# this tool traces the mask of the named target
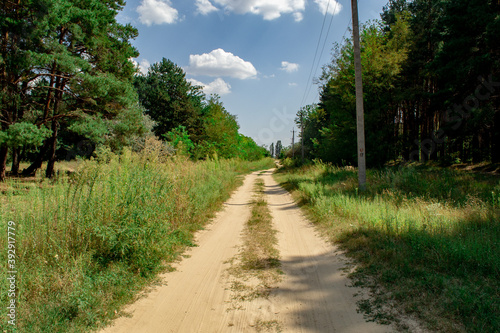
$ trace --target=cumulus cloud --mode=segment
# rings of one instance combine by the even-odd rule
[[[148,26],[155,24],[170,24],[175,23],[178,19],[178,11],[172,7],[170,0],[142,0],[141,4],[137,7],[136,11],[138,12],[140,22]]]
[[[301,11],[304,11],[306,0],[212,0],[216,3],[224,7],[225,10],[234,12],[240,14],[250,13],[263,16],[264,20],[271,20],[279,18],[283,14],[288,14],[293,13],[296,21],[300,21],[302,18]],[[300,16],[295,15],[299,12]]]
[[[299,65],[295,63],[291,63],[286,61],[282,61],[281,66],[281,70],[283,70],[289,73],[295,72],[298,71],[299,67]]]
[[[227,83],[221,78],[218,78],[208,84],[205,84],[197,80],[193,79],[188,79],[188,80],[192,85],[196,86],[200,86],[202,87],[205,94],[208,95],[213,94],[217,94],[221,96],[224,95],[231,93],[231,86]]]
[[[296,22],[299,22],[303,20],[303,14],[300,12],[297,12],[293,13],[293,16]]]
[[[196,0],[197,11],[196,12],[203,15],[206,15],[210,13],[219,10],[209,1],[211,0]]]
[[[187,73],[195,75],[204,75],[218,77],[224,76],[242,79],[254,78],[258,74],[251,62],[245,61],[239,57],[231,53],[219,48],[208,53],[197,55],[190,55],[189,65],[186,69]]]
[[[319,9],[324,16],[328,10],[328,14],[335,15],[339,14],[343,7],[338,1],[320,0],[314,0],[314,1],[319,7]]]
[[[147,74],[150,66],[151,65],[149,61],[145,59],[143,59],[139,64],[139,69],[143,74]]]
[[[146,73],[147,75],[150,66],[150,62],[148,60],[144,59],[139,63],[134,59],[132,58],[128,59],[133,63],[136,68],[138,68],[141,73],[145,75]]]

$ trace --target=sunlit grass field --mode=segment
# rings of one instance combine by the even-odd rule
[[[0,248],[7,249],[7,221],[16,222],[17,301],[17,332],[83,332],[92,331],[119,313],[121,306],[133,299],[136,293],[155,280],[157,274],[169,268],[168,264],[175,260],[186,246],[192,246],[193,232],[200,229],[241,181],[239,175],[253,170],[274,167],[273,159],[250,162],[235,160],[209,160],[196,163],[182,157],[165,157],[154,144],[139,154],[126,151],[120,156],[103,150],[95,160],[82,162],[71,166],[75,172],[68,176],[63,171],[55,181],[35,178],[28,182],[24,180],[9,180],[2,185],[0,216],[1,233]],[[6,308],[2,307],[0,332],[15,331],[6,321]],[[8,304],[7,283],[1,283],[1,304]],[[7,265],[7,250],[1,250],[0,256],[3,268]],[[6,281],[6,269],[1,269],[0,280]]]
[[[341,245],[348,255],[358,261],[358,269],[353,275],[355,284],[368,286],[376,296],[370,301],[360,301],[360,306],[371,318],[383,321],[398,319],[397,308],[402,309],[405,314],[420,317],[432,331],[449,332],[499,332],[500,326],[500,179],[498,175],[471,173],[428,166],[393,167],[380,170],[369,170],[367,192],[358,193],[357,174],[354,168],[338,168],[319,163],[299,168],[283,168],[275,176],[287,189],[291,190],[323,232],[333,241]],[[397,304],[396,309],[391,309],[391,304]]]

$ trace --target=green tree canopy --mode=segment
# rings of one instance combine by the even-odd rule
[[[361,37],[364,94],[367,165],[372,166],[380,165],[390,160],[429,160],[478,162],[483,160],[500,161],[500,38],[500,2],[496,0],[462,0],[450,1],[428,0],[390,0],[382,14],[382,22],[373,22],[364,26]],[[321,78],[322,87],[319,106],[314,112],[308,113],[304,124],[306,133],[313,145],[311,156],[336,163],[356,164],[356,134],[354,82],[354,74],[351,39],[347,39],[342,45],[336,45],[332,63],[327,65]]]
[[[146,112],[156,123],[154,129],[154,133],[159,137],[163,137],[163,135],[180,126],[184,126],[190,135],[194,137],[196,141],[201,134],[201,117],[203,108],[202,103],[204,96],[201,91],[200,87],[193,86],[186,79],[183,69],[175,64],[170,60],[164,58],[159,62],[150,66],[148,73],[144,76],[140,75],[136,76],[134,83],[139,95],[139,99]]]
[[[125,4],[123,0],[108,1],[90,0],[21,0],[16,2],[10,2],[1,10],[2,48],[0,57],[1,79],[1,114],[2,130],[6,131],[12,124],[24,122],[51,129],[52,134],[44,143],[38,156],[26,173],[30,173],[41,166],[41,161],[48,157],[47,177],[52,175],[60,133],[68,130],[79,131],[81,135],[89,137],[115,136],[120,132],[116,119],[137,118],[142,112],[137,106],[137,98],[131,82],[135,69],[129,58],[139,55],[129,42],[137,36],[137,30],[130,26],[117,23],[115,17]],[[0,162],[4,166],[8,147],[4,144],[1,149]],[[99,126],[81,126],[82,121],[90,121]],[[139,121],[134,130],[139,132],[143,130]]]

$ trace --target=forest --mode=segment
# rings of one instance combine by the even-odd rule
[[[216,156],[222,158],[238,157],[249,160],[258,159],[268,154],[264,148],[260,147],[250,138],[240,134],[236,117],[227,111],[218,96],[206,96],[200,87],[191,85],[186,79],[184,70],[166,58],[152,66],[146,75],[140,74],[132,59],[140,55],[130,42],[139,35],[137,29],[128,24],[123,26],[116,21],[116,15],[126,5],[124,0],[101,1],[95,0],[73,1],[39,0],[5,1],[0,9],[0,124],[0,181],[6,178],[7,163],[11,163],[10,175],[32,175],[46,162],[45,176],[51,178],[54,174],[55,161],[91,157],[97,147],[106,147],[118,153],[126,146],[139,151],[147,138],[155,136],[163,141],[167,150],[189,156],[195,160]],[[29,162],[27,167],[20,171],[20,161]]]
[[[367,165],[371,167],[382,166],[389,161],[412,162],[436,161],[446,165],[454,163],[500,162],[500,38],[500,0],[460,0],[448,1],[426,0],[391,0],[384,9],[380,20],[367,22],[362,28],[361,37]],[[356,123],[353,48],[352,39],[347,37],[343,42],[334,45],[331,63],[325,65],[320,79],[320,99],[318,104],[307,105],[298,111],[296,123],[303,128],[303,140],[306,153],[310,159],[318,159],[338,165],[356,165]],[[300,150],[300,143],[293,150]]]

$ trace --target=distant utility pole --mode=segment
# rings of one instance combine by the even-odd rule
[[[358,173],[359,189],[362,191],[366,189],[366,156],[365,143],[364,120],[363,90],[361,56],[360,47],[359,28],[358,7],[357,0],[351,0],[352,11],[353,33],[354,54],[355,72],[356,102],[357,129],[358,161]]]
[[[303,114],[300,115],[301,129],[301,151],[302,165],[304,162],[304,129],[303,118]]]
[[[294,158],[294,142],[295,132],[293,127],[292,134],[292,158]]]

